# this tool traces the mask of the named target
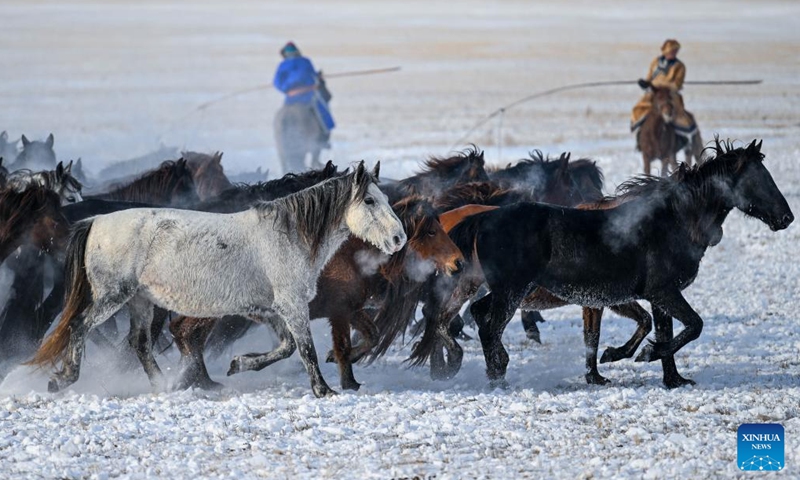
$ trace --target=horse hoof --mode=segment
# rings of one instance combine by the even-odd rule
[[[658,359],[655,352],[653,345],[649,344],[642,348],[641,352],[639,354],[635,359],[636,362],[651,362]],[[602,364],[602,358],[601,361]]]
[[[337,395],[337,392],[336,392],[326,385],[316,386],[312,388],[312,390],[316,398],[332,397]]]
[[[695,381],[685,378],[679,375],[675,375],[664,379],[665,386],[669,389],[673,389],[688,385],[692,386],[697,385]]]
[[[526,335],[527,338],[534,341],[539,344],[541,344],[540,331],[537,329],[530,329],[525,331]]]
[[[605,363],[614,362],[619,360],[624,357],[620,356],[619,350],[613,347],[608,347],[603,353],[599,361],[601,364]]]
[[[490,380],[489,385],[491,389],[495,389],[508,390],[510,387],[509,383],[503,378],[498,379]]]
[[[354,380],[349,380],[351,381],[342,382],[341,387],[344,390],[358,391],[360,389],[361,385],[361,384]]]
[[[56,393],[60,391],[60,389],[59,382],[55,379],[51,379],[48,383],[48,392],[51,393]]]
[[[326,363],[335,363],[336,361],[335,359],[333,350],[329,350],[326,357]]]
[[[602,376],[598,373],[589,373],[584,376],[588,384],[593,385],[606,385],[612,382],[608,379]]]
[[[242,372],[241,357],[237,356],[233,358],[231,362],[230,367],[226,375],[229,376]]]

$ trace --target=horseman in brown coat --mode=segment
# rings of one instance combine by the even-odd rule
[[[656,87],[667,88],[671,89],[674,111],[673,126],[677,134],[682,135],[690,139],[697,131],[697,126],[692,114],[685,110],[682,96],[680,94],[685,78],[686,70],[685,64],[676,58],[681,45],[675,39],[667,39],[662,46],[662,55],[652,60],[646,79],[639,79],[639,85],[647,91],[633,108],[631,122],[631,132],[635,131],[641,126],[652,106],[653,93],[648,89],[651,85]]]

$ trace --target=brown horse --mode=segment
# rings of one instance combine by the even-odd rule
[[[5,188],[7,182],[7,178],[9,174],[9,172],[5,167],[3,164],[3,157],[0,157],[0,188]]]
[[[196,189],[192,172],[184,158],[176,161],[165,161],[158,168],[148,172],[129,183],[122,185],[111,185],[108,192],[84,197],[88,199],[97,198],[95,199],[146,203],[159,206],[186,207],[196,204],[200,201]]]
[[[396,202],[393,209],[403,223],[409,239],[405,248],[390,257],[383,255],[374,247],[354,238],[349,239],[337,252],[326,266],[318,282],[316,296],[309,306],[311,318],[328,318],[331,325],[334,346],[333,356],[339,365],[342,388],[356,390],[361,386],[353,376],[352,365],[373,347],[377,331],[372,319],[365,309],[373,298],[381,301],[377,316],[394,322],[396,317],[404,318],[411,314],[417,302],[419,288],[429,275],[440,272],[450,275],[459,271],[464,260],[460,252],[440,226],[433,208],[426,200],[415,196]],[[216,319],[191,319],[183,317],[172,321],[170,327],[182,356],[184,378],[179,382],[180,386],[210,386],[215,384],[207,376],[202,355],[205,341]],[[228,375],[250,370],[260,370],[291,355],[296,347],[280,321],[270,322],[282,341],[278,348],[266,354],[250,354],[234,357]],[[350,330],[352,326],[362,334],[363,340],[356,347],[351,346]]]
[[[21,192],[17,192],[12,189],[0,189],[0,264],[4,261],[11,253],[23,244],[29,244],[41,251],[48,252],[52,250],[61,251],[65,245],[69,232],[68,223],[61,212],[59,195],[54,192],[41,186],[31,186]]]
[[[697,163],[702,162],[702,141],[699,130],[688,141],[684,136],[678,135],[672,124],[674,113],[673,95],[670,89],[650,86],[653,93],[651,110],[647,115],[637,134],[637,147],[642,153],[645,174],[649,175],[651,171],[651,161],[658,159],[662,162],[661,176],[667,176],[669,172],[677,169],[677,161],[676,154],[683,149],[685,153],[687,165],[691,166],[693,156]]]
[[[204,201],[215,197],[233,186],[225,174],[221,161],[223,153],[218,151],[211,155],[197,152],[181,152],[182,158],[186,160],[186,164],[191,173],[197,190],[197,194],[201,201]]]

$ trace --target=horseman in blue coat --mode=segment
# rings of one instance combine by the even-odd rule
[[[301,55],[299,50],[294,43],[289,42],[282,48],[280,52],[284,60],[280,63],[274,77],[273,83],[275,87],[286,95],[285,104],[289,105],[299,103],[316,106],[315,111],[322,130],[321,142],[330,148],[329,142],[330,132],[335,126],[328,104],[332,97],[327,88],[321,72],[317,72],[309,59]]]

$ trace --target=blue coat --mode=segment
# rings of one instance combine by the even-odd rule
[[[285,94],[294,89],[306,87],[313,87],[317,85],[317,73],[309,59],[301,56],[285,59],[280,63],[274,77],[273,84],[277,89]],[[320,96],[315,89],[307,92],[286,97],[285,104],[292,104],[300,103],[309,104],[315,103],[324,124],[329,130],[334,128],[335,124],[327,104]]]

